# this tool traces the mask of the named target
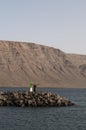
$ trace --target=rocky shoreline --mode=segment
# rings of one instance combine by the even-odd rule
[[[64,97],[62,97],[56,94],[49,92],[39,92],[33,93],[35,92],[30,93],[29,91],[19,92],[21,91],[17,91],[15,92],[0,92],[0,106],[12,106],[27,107],[43,107],[41,106],[45,107],[49,106],[50,107],[56,107],[67,106],[71,106],[75,104],[68,99]]]

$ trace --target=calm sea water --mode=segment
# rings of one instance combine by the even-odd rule
[[[50,107],[44,108],[45,107],[34,108],[30,108],[12,107],[0,107],[0,130],[86,130],[86,89],[64,89],[46,88],[41,88],[43,89],[38,89],[38,91],[47,91],[54,92],[60,95],[67,97],[78,105],[70,107],[60,107],[58,108],[54,107]],[[26,88],[0,88],[1,91],[9,91],[21,90],[19,91],[25,90],[29,90]]]

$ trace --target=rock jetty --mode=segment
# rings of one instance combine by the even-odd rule
[[[48,107],[46,106],[53,107],[67,106],[71,106],[75,104],[73,103],[68,99],[64,97],[62,97],[56,94],[49,92],[35,92],[37,93],[31,92],[33,93],[26,91],[22,92],[18,91],[14,92],[0,92],[0,106],[12,106],[27,107],[42,107],[40,106]]]

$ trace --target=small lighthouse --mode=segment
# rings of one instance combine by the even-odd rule
[[[30,92],[33,92],[33,84],[34,83],[30,82]]]

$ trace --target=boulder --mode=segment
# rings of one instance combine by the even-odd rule
[[[23,107],[27,106],[25,107],[29,106],[28,107],[32,106],[30,107],[34,106],[32,107],[41,106],[51,106],[53,107],[58,106],[56,107],[63,106],[71,106],[75,104],[73,103],[68,99],[64,97],[62,97],[53,93],[47,92],[35,92],[37,93],[33,92],[27,92],[29,91],[24,92],[21,92],[17,91],[15,92],[0,92],[0,106],[16,106]]]

